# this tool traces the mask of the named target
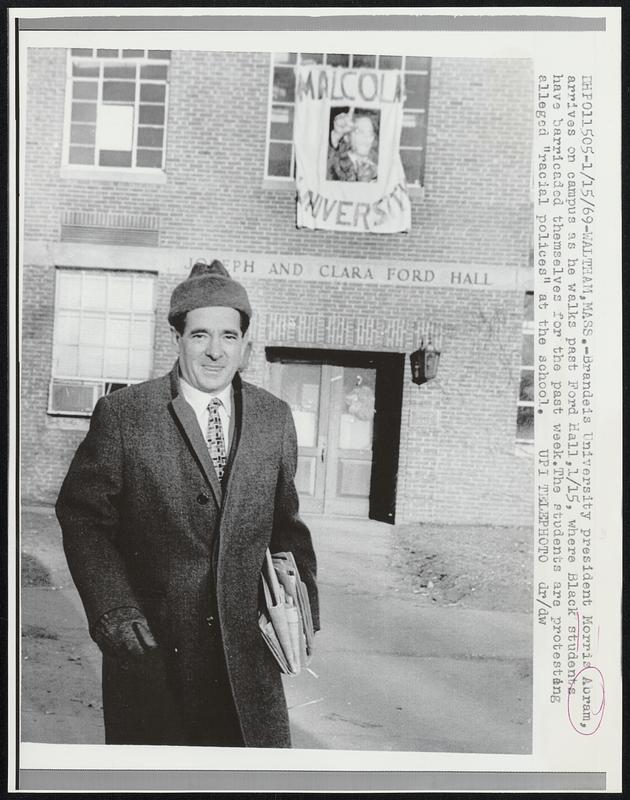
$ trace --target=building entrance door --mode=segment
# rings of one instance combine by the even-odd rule
[[[394,524],[396,499],[404,369],[404,354],[286,347],[266,347],[266,354],[271,370],[271,391],[288,402],[293,412],[298,438],[298,464],[296,483],[302,511],[368,517]]]
[[[287,401],[292,409],[298,440],[298,467],[296,482],[303,511],[368,517],[372,464],[376,369],[372,367],[352,367],[330,364],[274,363],[272,367],[272,391]]]

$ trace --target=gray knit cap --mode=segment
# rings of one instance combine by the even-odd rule
[[[217,306],[231,307],[244,314],[251,320],[252,311],[245,288],[239,283],[231,278],[226,268],[220,261],[215,259],[209,265],[204,262],[195,263],[188,278],[178,285],[172,292],[168,317],[171,324],[177,315],[202,307]]]

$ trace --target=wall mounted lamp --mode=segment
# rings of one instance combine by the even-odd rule
[[[427,340],[421,339],[419,348],[410,354],[411,371],[413,384],[421,385],[436,377],[441,351],[436,348],[429,337]]]

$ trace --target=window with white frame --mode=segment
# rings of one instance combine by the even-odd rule
[[[151,274],[107,270],[57,268],[56,281],[52,376],[49,397],[49,413],[85,416],[90,415],[98,399],[109,392],[150,377],[153,358],[155,318],[155,277]]]
[[[524,305],[519,394],[517,409],[517,442],[532,443],[534,439],[534,292],[525,292]]]
[[[395,69],[404,71],[405,95],[400,153],[408,185],[421,187],[424,183],[424,175],[431,58],[425,57],[343,54],[301,53],[274,53],[271,62],[271,83],[268,116],[268,139],[266,161],[266,177],[290,181],[295,175],[295,162],[293,144],[293,127],[295,104],[295,73],[297,65],[322,64],[341,67],[384,69]]]
[[[67,69],[64,164],[75,167],[120,168],[153,171],[164,169],[170,51],[156,50],[75,48],[69,51]]]

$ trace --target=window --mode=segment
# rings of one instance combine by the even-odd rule
[[[99,397],[121,387],[150,378],[153,356],[155,313],[155,280],[152,274],[113,271],[57,269],[52,375],[49,398],[49,414],[90,415]]]
[[[79,48],[70,50],[67,67],[64,165],[80,167],[132,168],[138,170],[164,170],[166,118],[170,51],[154,50],[127,50]]]
[[[300,65],[313,64],[359,68],[402,69],[404,74],[406,97],[404,106],[400,153],[408,185],[423,186],[424,176],[430,72],[430,57],[304,53],[277,53],[272,56],[272,69],[268,119],[268,137],[266,177],[290,180],[295,177],[295,164],[293,146],[293,125],[295,102],[295,68]]]
[[[517,441],[522,442],[532,443],[534,439],[534,292],[526,292],[524,300],[524,312],[521,359],[519,394],[517,409]]]

